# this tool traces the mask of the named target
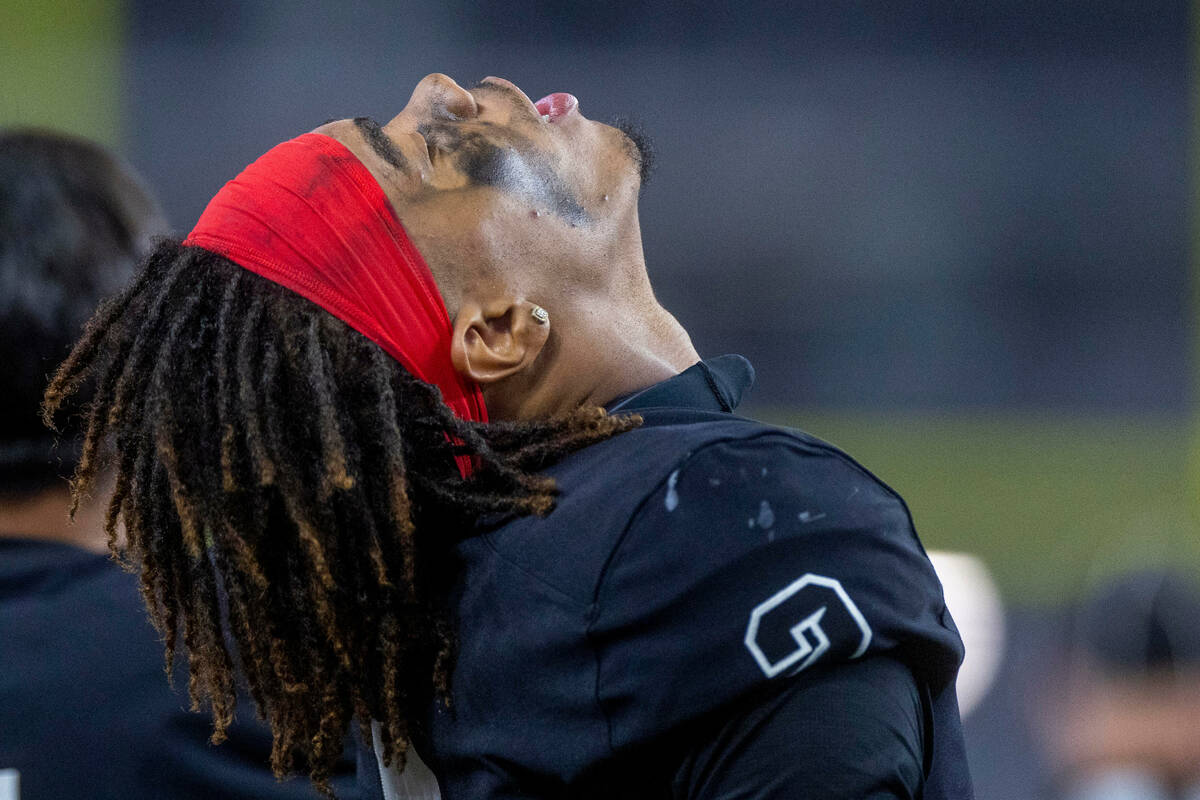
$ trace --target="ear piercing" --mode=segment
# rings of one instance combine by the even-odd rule
[[[543,325],[548,324],[549,318],[548,312],[540,306],[534,305],[531,310],[531,315],[536,322]]]

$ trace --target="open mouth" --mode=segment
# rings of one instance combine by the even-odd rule
[[[559,92],[545,96],[534,104],[542,118],[552,123],[564,118],[578,107],[578,100],[573,94]]]

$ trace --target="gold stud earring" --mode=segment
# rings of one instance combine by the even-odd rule
[[[543,325],[548,324],[549,318],[548,312],[540,306],[534,305],[531,310],[531,315],[536,322]]]

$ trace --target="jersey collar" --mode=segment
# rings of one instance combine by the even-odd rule
[[[731,354],[703,360],[671,378],[629,395],[617,399],[606,408],[610,412],[634,412],[652,408],[687,408],[706,411],[731,412],[738,406],[745,391],[752,387],[755,377],[754,368],[745,357]]]

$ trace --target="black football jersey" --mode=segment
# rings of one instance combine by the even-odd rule
[[[178,670],[172,690],[164,673],[162,640],[149,622],[136,580],[105,556],[57,542],[0,537],[0,773],[12,777],[0,783],[0,800],[60,800],[64,798],[205,800],[231,798],[318,800],[320,796],[307,779],[276,780],[268,764],[272,738],[266,725],[255,720],[250,702],[240,702],[226,742],[219,746],[210,745],[211,716],[190,712],[184,670]],[[342,800],[358,798],[353,763],[347,758],[339,763],[332,782]]]
[[[971,794],[953,686],[963,647],[904,502],[890,489],[841,451],[806,434],[747,420],[730,413],[753,374],[744,358],[715,358],[613,406],[614,413],[637,412],[646,420],[640,428],[580,451],[548,470],[561,489],[557,507],[547,518],[492,519],[456,548],[451,603],[459,640],[450,705],[435,707],[423,751],[448,800],[487,798],[587,798],[846,797],[970,798]]]

